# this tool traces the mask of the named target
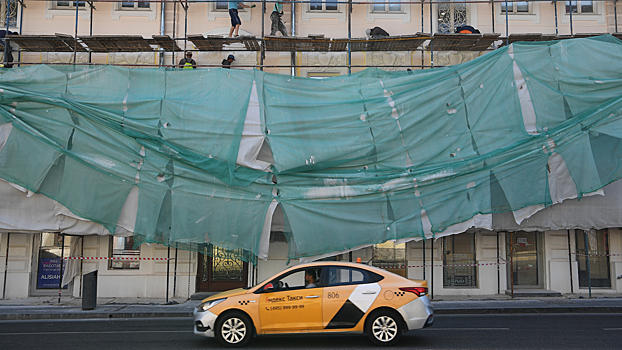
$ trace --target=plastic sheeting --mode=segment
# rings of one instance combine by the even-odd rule
[[[94,221],[113,232],[134,188],[137,213],[133,230],[139,241],[191,247],[207,243],[230,249],[239,248],[255,256],[260,255],[263,233],[275,199],[283,209],[291,258],[315,256],[388,240],[407,240],[471,225],[480,214],[512,212],[517,223],[541,209],[569,198],[580,198],[622,177],[620,142],[622,138],[622,44],[611,36],[553,42],[516,43],[461,65],[415,72],[387,72],[377,69],[321,80],[225,69],[184,70],[36,66],[2,71],[0,78],[0,115],[11,130],[5,140],[0,139],[0,177],[60,202],[78,216]],[[256,158],[265,139],[273,157],[271,168]]]

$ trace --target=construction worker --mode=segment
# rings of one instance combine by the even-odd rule
[[[283,36],[287,36],[287,31],[285,26],[281,18],[283,15],[283,2],[276,2],[272,12],[270,16],[271,22],[271,31],[270,35],[272,36],[276,35],[277,31],[280,31]],[[288,1],[290,0],[283,0]]]
[[[197,65],[194,59],[192,59],[192,52],[186,52],[186,57],[181,59],[179,63],[179,67],[185,69],[196,69]]]

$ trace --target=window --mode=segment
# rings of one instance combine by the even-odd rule
[[[606,2],[602,1],[597,2],[591,1],[566,1],[564,6],[558,5],[558,16],[561,20],[561,25],[568,25],[570,21],[571,14],[573,21],[583,21],[594,22],[598,25],[606,25],[607,23]]]
[[[594,6],[592,1],[566,1],[565,4],[565,13],[568,14],[570,13],[570,9],[572,8],[572,13],[575,14],[594,14]]]
[[[319,268],[310,268],[298,270],[295,271],[271,281],[262,287],[260,291],[274,292],[277,291],[292,290],[321,287],[320,283],[322,268],[318,267]]]
[[[139,1],[135,2],[121,2],[121,6],[120,4],[121,9],[126,10],[133,10],[150,9],[150,2],[148,1]]]
[[[228,14],[229,6],[229,1],[218,1],[214,2],[209,2],[207,8],[207,21],[214,21],[218,18],[225,18],[229,21],[229,12]],[[243,23],[251,21],[251,9],[242,8],[238,8],[238,12],[239,16]]]
[[[527,20],[531,20],[532,24],[536,25],[540,25],[540,2],[530,2],[523,1],[519,2],[507,2],[507,7],[505,2],[497,3],[495,5],[495,14],[497,23],[504,24],[507,18],[510,21],[517,20],[522,21]]]
[[[467,9],[466,4],[462,3],[442,3],[438,5],[438,33],[454,33],[456,28],[462,25],[467,25]]]
[[[511,14],[530,13],[529,3],[527,2],[504,2],[500,3],[501,8],[501,12],[503,13],[508,12],[506,13]],[[506,5],[507,3],[507,7],[506,9]]]
[[[588,288],[591,283],[591,287],[602,287],[611,288],[609,253],[608,244],[608,230],[592,230],[588,231],[576,230],[576,246],[577,260],[579,267],[579,286]],[[589,260],[589,274],[588,271],[587,257],[584,255],[590,255]],[[587,251],[586,248],[586,240],[587,242]]]
[[[374,245],[373,248],[373,254],[372,265],[386,270],[399,275],[405,277],[407,272],[406,265],[406,243],[397,244],[391,241],[388,241],[383,243]]]
[[[309,5],[310,12],[311,11],[337,11],[338,9],[338,5],[336,2],[332,2],[324,0],[321,1],[317,0],[315,1],[311,1]]]
[[[90,15],[91,11],[85,11],[88,7],[85,1],[47,1],[45,7],[44,13],[45,15],[45,19],[53,19],[54,16],[75,16],[76,7],[77,7],[81,17],[86,20],[90,19]],[[117,6],[112,6],[113,11]],[[11,1],[12,4],[15,1]]]
[[[462,266],[465,265],[472,265],[476,263],[475,248],[475,234],[471,233],[461,233],[461,234],[443,237],[443,287],[469,287],[467,288],[477,287],[477,266]]]
[[[109,269],[139,269],[140,260],[132,260],[132,258],[138,258],[140,255],[140,249],[134,249],[134,241],[133,237],[118,237],[110,236],[110,252],[109,256],[112,258],[119,258],[119,260],[110,259]]]
[[[392,20],[401,19],[403,23],[410,23],[411,20],[410,15],[410,11],[411,7],[410,4],[405,4],[393,3],[389,4],[384,2],[397,2],[397,0],[373,0],[373,2],[368,2],[366,16],[367,23],[374,23],[378,19],[390,19]],[[374,27],[372,24],[370,27]]]
[[[379,281],[383,279],[382,276],[372,272],[360,269],[344,267],[336,267],[330,266],[328,272],[328,286],[350,285],[355,284],[374,283]]]
[[[83,9],[85,5],[85,1],[55,1],[55,8],[58,9],[75,9],[77,2],[77,6]]]
[[[10,1],[9,10],[9,27],[15,28],[17,25],[18,5],[19,5],[18,1]],[[6,29],[7,13],[7,0],[2,0],[0,3],[0,25]]]
[[[126,1],[113,4],[112,9],[111,16],[113,20],[118,20],[122,17],[147,17],[147,19],[151,21],[155,21],[156,17],[156,10],[157,6],[148,1]]]
[[[401,4],[397,4],[393,3],[389,4],[383,2],[390,0],[373,0],[378,4],[373,4],[373,12],[401,12]]]
[[[244,255],[242,249],[229,250],[212,245],[211,272],[211,281],[243,281],[244,273],[244,264],[240,257]],[[208,248],[205,248],[206,253]]]

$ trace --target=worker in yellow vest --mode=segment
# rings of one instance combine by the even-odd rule
[[[194,59],[192,59],[192,52],[186,52],[186,57],[181,59],[179,63],[179,67],[185,69],[196,69],[197,65]]]

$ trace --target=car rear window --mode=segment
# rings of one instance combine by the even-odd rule
[[[328,272],[328,286],[332,286],[356,284],[374,283],[379,281],[383,279],[383,276],[366,270],[354,268],[347,267],[343,267],[331,266]]]

